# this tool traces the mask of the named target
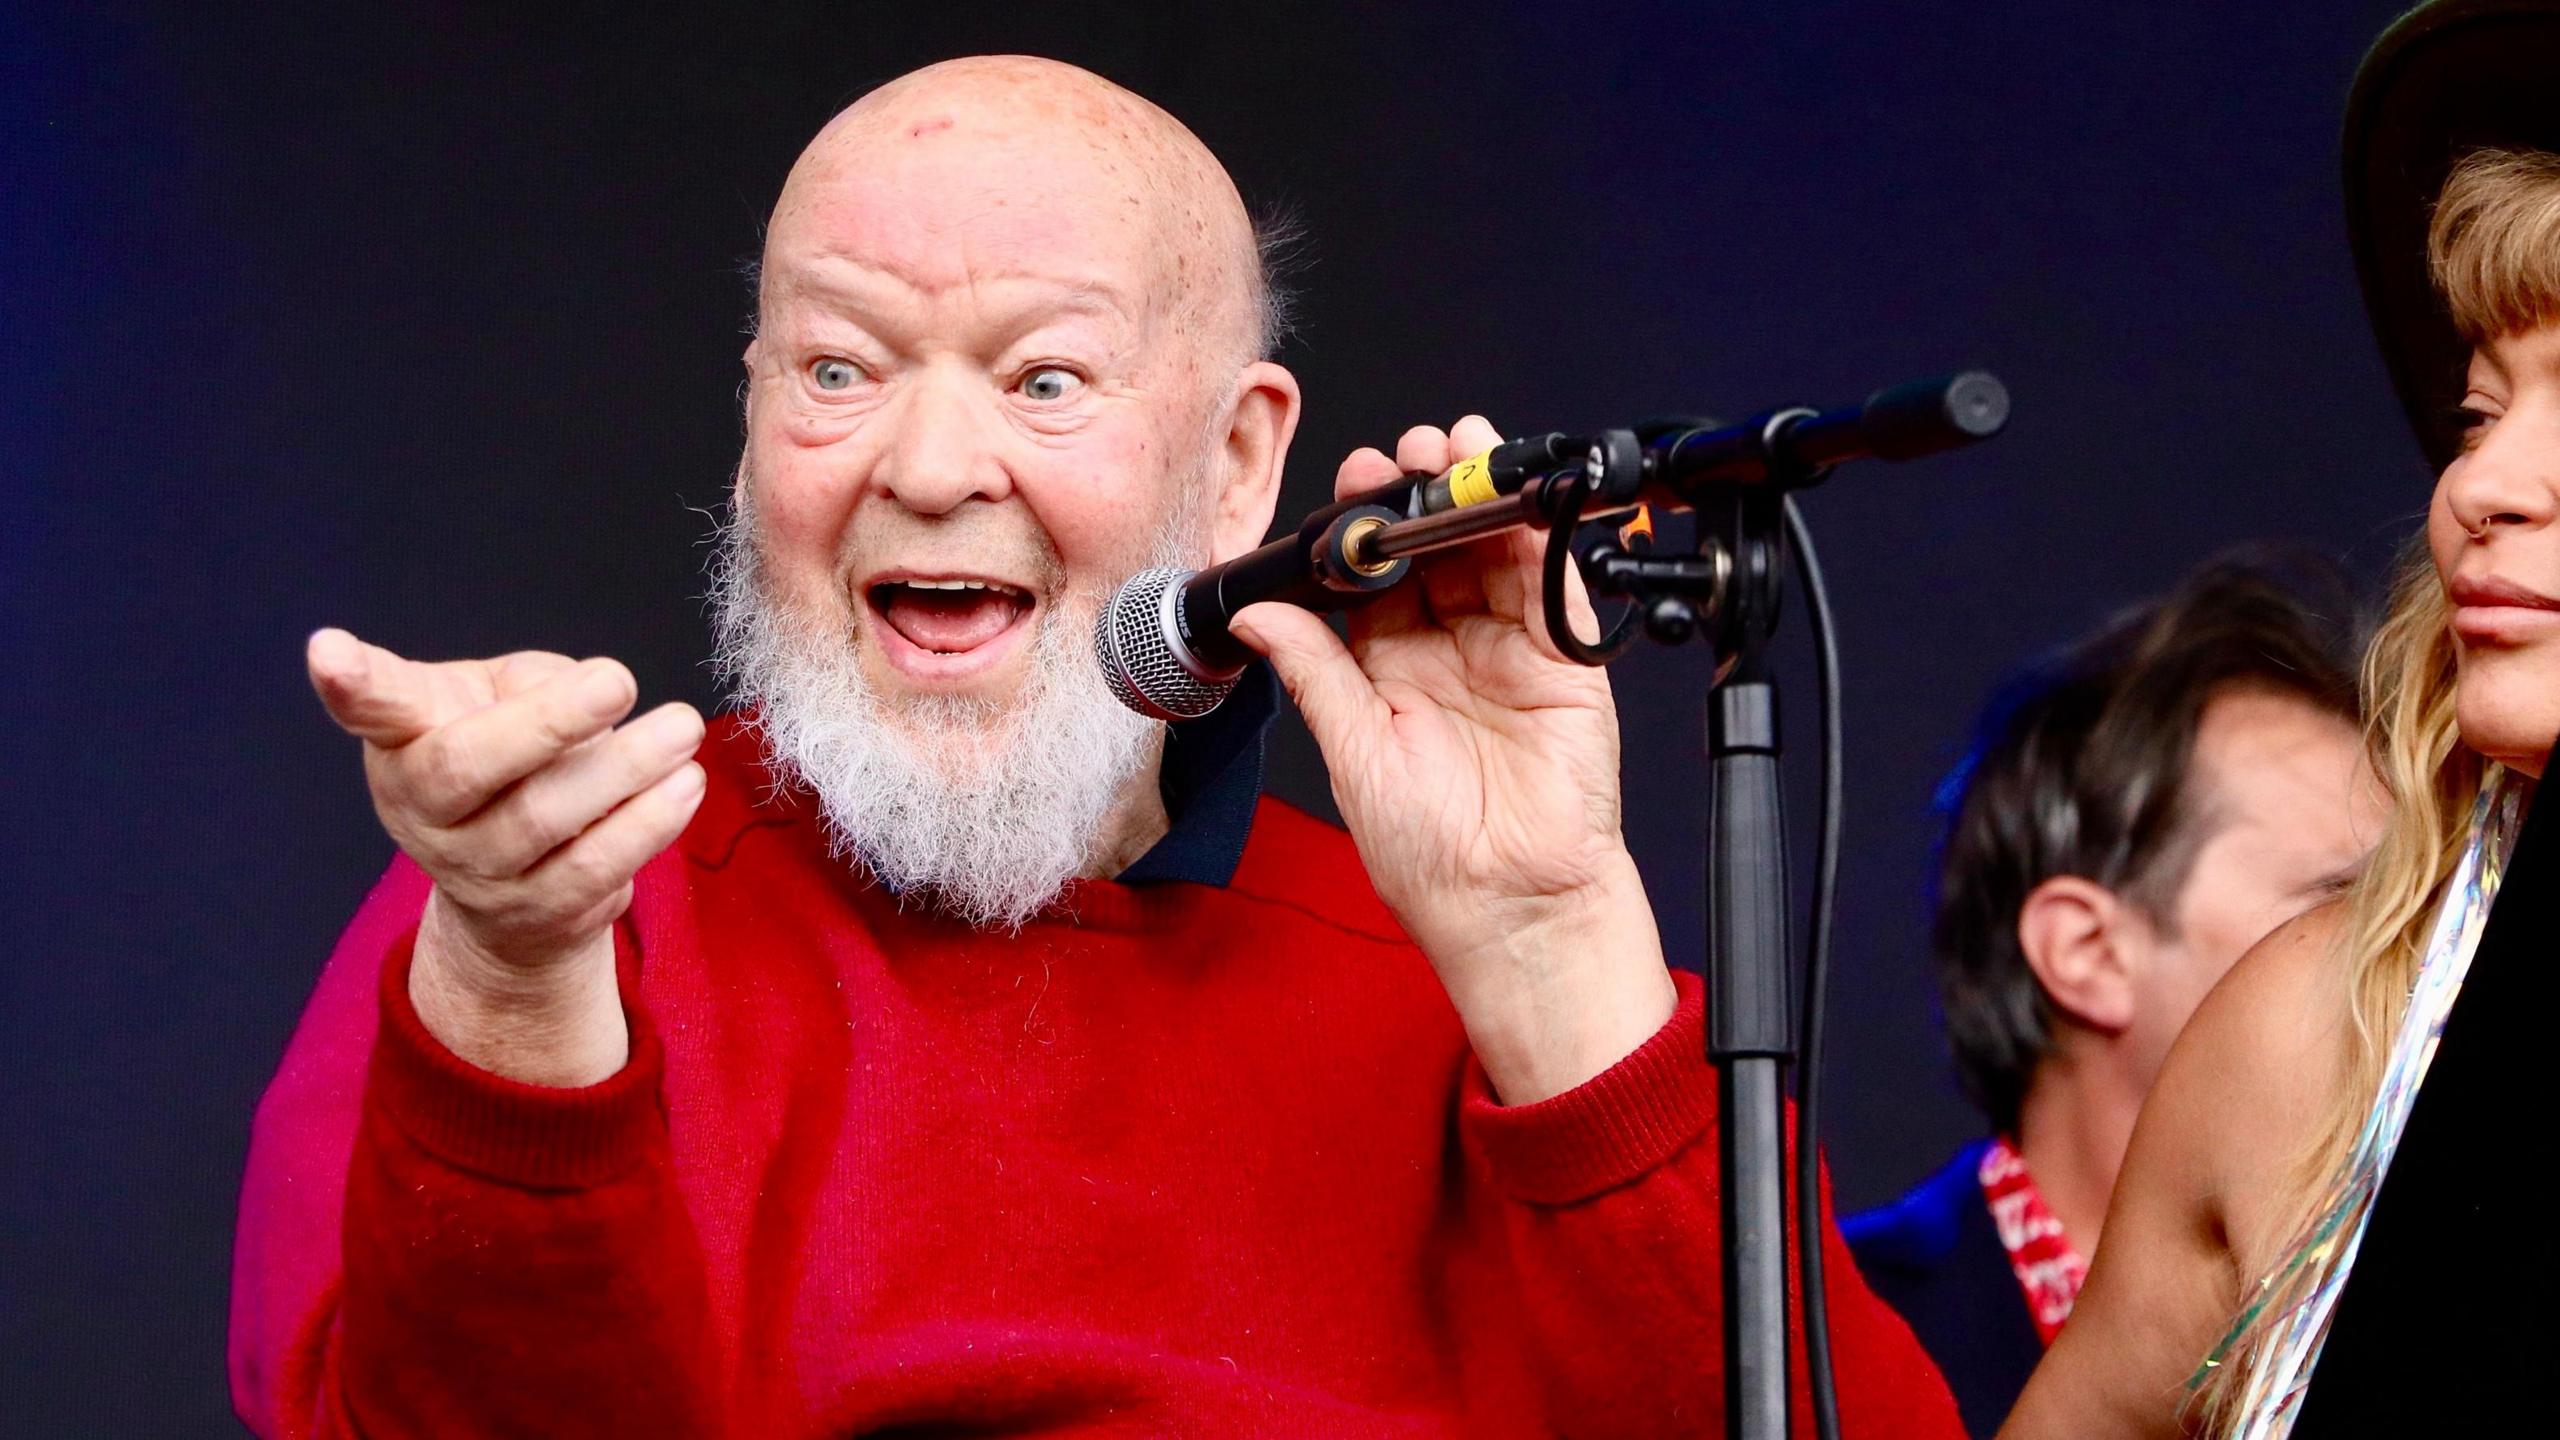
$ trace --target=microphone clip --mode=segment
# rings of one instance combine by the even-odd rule
[[[1586,579],[1597,593],[1628,599],[1637,606],[1646,635],[1659,644],[1683,644],[1695,637],[1702,625],[1712,625],[1722,612],[1732,573],[1731,554],[1719,543],[1711,543],[1695,553],[1665,556],[1633,552],[1617,544],[1605,544],[1590,551],[1583,560]]]

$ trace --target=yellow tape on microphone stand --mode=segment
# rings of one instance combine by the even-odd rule
[[[1490,473],[1489,451],[1461,461],[1449,471],[1448,480],[1451,499],[1455,507],[1462,508],[1496,500],[1500,496]]]

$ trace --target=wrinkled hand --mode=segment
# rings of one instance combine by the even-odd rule
[[[1231,628],[1270,659],[1325,754],[1338,804],[1374,885],[1436,968],[1498,1093],[1506,1103],[1522,1104],[1567,1090],[1614,1064],[1659,1029],[1675,1002],[1654,920],[1620,829],[1619,732],[1606,672],[1564,661],[1547,639],[1539,585],[1546,535],[1522,529],[1421,559],[1419,574],[1348,618],[1348,647],[1313,613],[1271,604],[1243,610]],[[1490,422],[1470,415],[1447,433],[1421,426],[1402,436],[1393,460],[1372,448],[1353,453],[1337,474],[1337,496],[1374,488],[1407,471],[1438,472],[1501,441]],[[1577,576],[1571,599],[1581,634],[1595,631]]]
[[[364,742],[365,770],[377,813],[388,834],[436,883],[422,920],[411,972],[411,996],[430,1032],[465,1060],[526,1083],[574,1087],[611,1076],[627,1058],[628,1034],[615,988],[610,927],[628,905],[636,871],[678,835],[702,798],[705,774],[691,758],[704,736],[703,718],[688,705],[670,703],[615,729],[636,701],[636,682],[619,662],[526,651],[492,660],[420,663],[364,643],[341,629],[314,633],[306,657],[312,684],[335,721]]]

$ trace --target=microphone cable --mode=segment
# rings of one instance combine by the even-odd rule
[[[1784,528],[1807,605],[1815,649],[1821,791],[1814,881],[1800,1025],[1800,1052],[1795,1130],[1796,1230],[1808,1379],[1818,1440],[1839,1440],[1839,1415],[1830,1343],[1820,1196],[1819,1119],[1826,989],[1832,948],[1840,841],[1844,812],[1842,703],[1837,638],[1823,575],[1813,543],[1793,496],[1783,499]]]

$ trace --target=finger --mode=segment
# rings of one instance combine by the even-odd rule
[[[306,646],[306,665],[313,687],[334,721],[351,734],[387,749],[405,745],[434,728],[442,720],[427,666],[361,641],[343,629],[328,627],[312,633]]]
[[[496,698],[503,699],[524,693],[556,675],[575,666],[578,662],[566,655],[542,651],[519,651],[487,662]]]
[[[1449,440],[1453,461],[1482,454],[1502,444],[1502,434],[1483,415],[1469,414],[1450,427]]]
[[[1374,447],[1363,447],[1346,458],[1338,469],[1334,493],[1336,499],[1378,488],[1396,480],[1401,473],[1392,459]]]
[[[1287,605],[1267,603],[1245,607],[1230,622],[1230,632],[1266,656],[1331,764],[1342,774],[1369,742],[1368,738],[1390,722],[1393,714],[1339,637],[1314,613]]]
[[[1423,577],[1422,585],[1435,614],[1450,618],[1480,612],[1525,625],[1543,641],[1541,569],[1548,537],[1545,532],[1526,528],[1491,537],[1463,549]],[[1462,458],[1483,453],[1502,443],[1501,433],[1483,416],[1470,413],[1450,427],[1451,452]],[[1588,618],[1590,610],[1577,573],[1568,574],[1568,610]]]
[[[632,797],[665,778],[694,756],[705,733],[702,717],[690,706],[677,701],[659,708],[591,744],[579,746],[532,773],[512,791],[450,833],[451,851],[485,879],[521,875]]]
[[[705,772],[699,763],[688,762],[623,803],[526,874],[524,883],[543,898],[541,903],[562,918],[580,915],[613,899],[629,885],[640,869],[680,835],[697,809],[704,792]]]
[[[1491,558],[1506,553],[1498,539],[1477,542],[1427,564],[1414,587],[1429,601],[1428,614],[1440,621],[1488,609],[1484,597],[1483,568]],[[1433,470],[1450,470],[1467,458],[1482,455],[1501,443],[1501,435],[1482,415],[1468,414],[1453,425],[1440,444],[1447,458]],[[1407,433],[1405,439],[1427,450],[1430,443],[1423,429]]]
[[[1427,557],[1416,587],[1426,596],[1430,613],[1444,624],[1464,617],[1492,612],[1491,587],[1502,570],[1513,562],[1509,535],[1494,535]]]
[[[1491,613],[1506,619],[1519,620],[1522,611],[1516,602],[1523,580],[1534,590],[1537,580],[1532,553],[1530,571],[1518,571],[1522,550],[1515,542],[1520,536],[1536,539],[1538,532],[1523,530],[1481,539],[1446,556],[1423,575],[1422,584],[1434,614],[1448,620],[1466,614]],[[1485,453],[1503,442],[1500,432],[1481,414],[1467,414],[1450,427],[1448,443],[1453,462]]]
[[[612,659],[594,659],[560,672],[524,693],[490,704],[443,725],[410,744],[393,760],[399,803],[430,826],[452,826],[489,803],[500,791],[604,730],[628,713],[636,698],[636,683],[627,668]]]
[[[1545,654],[1564,659],[1552,636],[1544,601],[1543,564],[1548,544],[1568,543],[1545,532],[1523,531],[1504,537],[1513,551],[1512,564],[1487,576],[1488,609],[1494,614],[1519,620]],[[1605,636],[1578,563],[1568,558],[1564,566],[1563,582],[1565,619],[1576,637],[1595,645]]]
[[[1468,615],[1485,615],[1522,625],[1551,652],[1556,654],[1545,623],[1543,568],[1548,545],[1561,542],[1546,531],[1524,528],[1482,539],[1429,558],[1416,586],[1428,598],[1430,613],[1444,623]],[[1564,575],[1565,607],[1576,634],[1596,642],[1600,628],[1578,564],[1567,562]]]
[[[1449,468],[1453,461],[1449,434],[1435,427],[1415,426],[1399,438],[1395,452],[1396,461],[1402,471],[1437,474]]]

